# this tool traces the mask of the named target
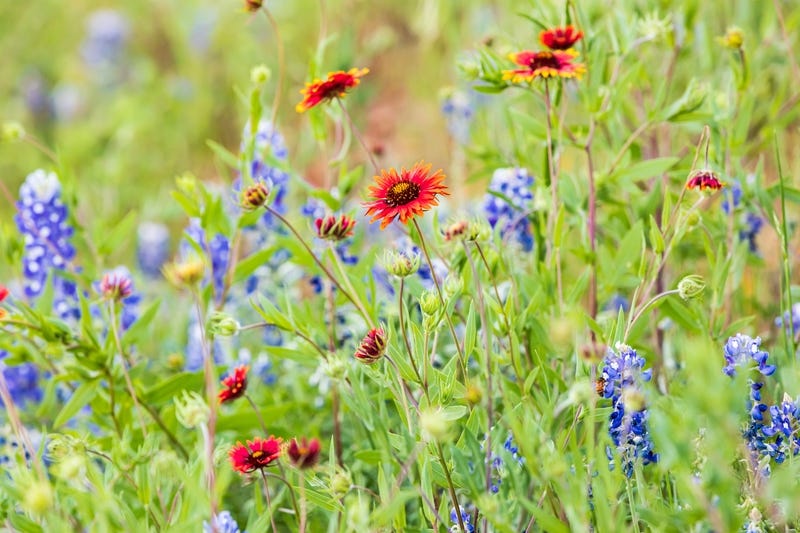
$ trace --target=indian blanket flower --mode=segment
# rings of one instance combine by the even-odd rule
[[[245,445],[238,442],[230,451],[229,456],[233,469],[244,474],[250,473],[273,465],[281,455],[281,439],[271,436],[266,439],[256,437],[251,441],[248,440]]]
[[[30,299],[36,299],[42,292],[50,278],[54,291],[54,311],[62,318],[77,318],[81,315],[77,303],[77,286],[63,275],[75,254],[75,249],[70,241],[73,234],[73,229],[68,220],[68,211],[61,199],[61,185],[55,173],[37,170],[27,176],[20,189],[20,194],[15,221],[24,238],[23,266],[24,284],[24,293]]]
[[[387,341],[385,332],[383,328],[372,328],[362,340],[354,355],[356,359],[365,364],[372,364],[378,361],[385,353],[387,345]]]
[[[632,401],[625,402],[642,383],[651,380],[652,370],[644,370],[645,359],[629,346],[619,343],[613,351],[610,347],[602,365],[599,383],[602,382],[602,396],[612,401],[612,411],[609,418],[609,433],[622,461],[622,470],[628,478],[632,476],[635,462],[640,459],[643,465],[658,462],[658,456],[654,451],[647,424],[648,414],[643,401],[634,406]],[[614,459],[610,449],[606,451],[612,467],[614,464]]]
[[[539,37],[540,42],[549,49],[561,51],[571,49],[577,41],[583,37],[583,32],[578,30],[571,25],[561,27],[557,27],[542,31]]]
[[[369,193],[373,201],[363,204],[367,207],[366,216],[372,216],[371,223],[381,219],[380,229],[383,229],[398,217],[404,224],[427,211],[438,204],[437,195],[445,196],[450,194],[443,182],[445,177],[441,170],[430,173],[431,165],[420,161],[409,170],[402,168],[399,172],[393,168],[381,171],[381,176],[374,176],[375,184],[369,187]]]
[[[698,170],[692,172],[687,179],[686,186],[687,189],[699,189],[700,191],[709,190],[716,191],[722,189],[725,185],[711,170]]]
[[[225,510],[218,513],[212,518],[212,525],[205,521],[203,523],[203,533],[210,533],[214,532],[219,533],[240,533],[240,529],[237,523],[229,511]]]
[[[314,221],[318,237],[323,240],[340,241],[345,239],[353,235],[353,229],[356,223],[354,219],[344,214],[338,216],[332,215],[328,215],[323,218],[318,218]]]
[[[525,168],[499,168],[494,171],[489,187],[483,201],[482,209],[488,221],[492,228],[499,227],[500,235],[504,240],[512,238],[519,243],[524,251],[529,251],[533,250],[534,240],[529,215],[533,208],[533,192],[534,178]]]
[[[523,68],[503,71],[503,79],[516,83],[530,82],[537,78],[548,78],[555,77],[580,79],[586,71],[585,64],[574,62],[575,54],[570,51],[526,51],[509,54],[509,58],[515,63]]]
[[[247,375],[249,371],[249,367],[245,365],[241,365],[235,368],[233,372],[222,380],[223,389],[218,394],[220,403],[230,402],[244,395],[247,387]]]
[[[304,436],[299,442],[296,438],[292,440],[287,448],[287,453],[293,465],[301,469],[305,469],[313,467],[318,461],[320,453],[320,442],[317,438],[308,439]]]
[[[364,68],[361,69],[353,68],[346,72],[342,71],[332,72],[328,74],[326,80],[316,79],[311,83],[307,83],[305,88],[300,91],[304,96],[303,100],[296,105],[296,112],[301,113],[318,105],[324,102],[339,98],[344,97],[347,91],[357,86],[360,82],[360,78],[368,73],[370,69]]]
[[[736,367],[746,364],[752,361],[760,373],[765,376],[770,376],[775,372],[776,366],[767,364],[768,353],[760,349],[761,339],[759,336],[754,339],[746,335],[738,334],[729,338],[726,343],[723,351],[726,365],[723,369],[724,373],[729,376],[734,376],[736,372]]]

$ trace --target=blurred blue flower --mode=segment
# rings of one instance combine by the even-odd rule
[[[776,371],[776,366],[766,364],[768,353],[760,349],[761,341],[761,337],[752,338],[743,334],[738,334],[729,338],[724,347],[724,356],[726,365],[723,369],[726,375],[733,376],[736,372],[736,368],[751,361],[755,362],[760,373],[765,376],[770,376]]]
[[[501,238],[505,239],[512,237],[519,243],[524,251],[532,251],[534,242],[529,214],[533,206],[533,189],[534,179],[524,168],[501,168],[494,171],[488,190],[484,197],[482,208],[485,215],[492,228],[499,227]]]
[[[62,275],[75,255],[75,249],[70,241],[74,231],[68,220],[68,211],[61,199],[61,185],[55,173],[37,170],[27,176],[25,181],[20,188],[20,198],[16,205],[18,210],[15,221],[24,238],[23,271],[25,280],[24,291],[28,298],[34,299],[42,293],[49,275],[51,275],[54,292],[54,311],[62,318],[77,318],[81,315],[77,303],[77,289],[75,283],[67,279]]]
[[[796,303],[792,305],[791,312],[787,312],[781,317],[777,317],[775,320],[775,325],[779,327],[786,325],[788,327],[791,323],[791,333],[794,334],[800,330],[800,303]]]
[[[616,292],[609,300],[604,307],[606,311],[611,311],[615,313],[618,313],[620,309],[624,312],[628,312],[630,306],[628,300],[622,295]]]
[[[275,191],[270,206],[274,210],[282,215],[287,212],[285,199],[289,189],[290,175],[285,171],[271,164],[270,158],[280,162],[285,162],[288,157],[288,151],[283,136],[273,126],[268,119],[260,119],[255,132],[251,132],[251,126],[249,120],[245,125],[242,135],[241,150],[245,155],[252,180],[266,183],[271,192]],[[268,228],[276,224],[271,214],[267,212],[262,217],[263,222]],[[234,190],[238,191],[241,187],[239,179],[234,185]]]
[[[25,362],[11,366],[6,364],[7,352],[0,350],[0,370],[5,378],[11,398],[18,407],[23,406],[28,402],[38,403],[42,398],[43,394],[39,384],[39,370],[35,364]]]
[[[731,199],[732,201],[734,211],[741,203],[743,192],[740,182],[737,180],[732,180],[729,184],[729,186],[723,189],[723,200],[721,204],[723,211],[727,214],[731,214]]]
[[[739,240],[748,242],[748,248],[751,253],[758,253],[758,247],[756,242],[756,238],[764,223],[764,219],[758,215],[748,212],[743,215],[743,227],[739,232]]]
[[[447,126],[448,131],[455,141],[461,144],[467,144],[470,137],[470,127],[474,118],[475,110],[475,99],[471,92],[457,89],[444,90],[441,100],[441,110],[444,116]]]
[[[203,522],[203,533],[212,533],[214,530],[217,533],[241,533],[238,524],[233,517],[228,510],[217,513],[213,520],[214,527],[206,521]]]
[[[462,519],[465,528],[468,533],[475,533],[475,526],[471,522],[471,517],[469,513],[465,510],[463,506],[459,506],[460,508],[461,519]],[[457,531],[458,525],[458,517],[456,509],[452,507],[450,514],[450,520],[455,526]]]
[[[100,9],[91,13],[86,22],[86,35],[81,45],[81,55],[88,66],[93,69],[106,68],[113,68],[122,58],[126,50],[130,34],[130,24],[128,19],[118,11],[111,9]]]
[[[170,256],[170,237],[169,230],[166,225],[160,223],[144,221],[139,226],[137,232],[137,258],[139,267],[144,274],[153,278],[157,278],[161,276],[161,268]]]
[[[199,245],[211,260],[212,274],[212,280],[214,285],[215,297],[218,301],[221,298],[224,288],[225,277],[227,273],[229,259],[230,245],[229,240],[223,234],[217,234],[208,242],[205,231],[202,229],[200,220],[193,217],[185,230],[185,234],[192,240]],[[193,249],[191,245],[185,240],[181,242],[181,252],[185,255],[190,253]]]

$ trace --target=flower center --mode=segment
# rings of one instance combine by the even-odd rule
[[[252,457],[257,460],[261,458],[264,454],[264,452],[260,450],[258,450],[252,453]]]
[[[530,61],[529,67],[533,70],[544,68],[549,68],[558,69],[560,66],[559,60],[551,52],[543,51],[536,54]]]
[[[386,197],[385,202],[391,207],[395,207],[407,204],[419,197],[420,187],[415,183],[407,181],[401,181],[391,186],[386,192]]]

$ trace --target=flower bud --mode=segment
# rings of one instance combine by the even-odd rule
[[[193,254],[187,258],[179,261],[171,262],[164,266],[162,271],[165,278],[171,283],[177,287],[186,286],[193,286],[203,279],[205,272],[205,262],[199,255]]]
[[[379,360],[384,355],[387,344],[387,340],[384,328],[372,328],[362,340],[354,355],[361,362],[367,364],[372,364]]]
[[[212,338],[221,337],[229,337],[235,335],[239,330],[241,326],[232,316],[226,313],[214,310],[208,319],[207,326],[208,335]]]
[[[193,175],[189,173],[184,174],[176,178],[176,187],[182,192],[188,196],[194,197],[197,192],[198,186],[197,182],[197,178]]]
[[[419,297],[419,304],[423,314],[431,316],[437,314],[441,308],[439,296],[433,291],[427,290]]]
[[[67,434],[48,434],[47,453],[47,457],[54,462],[57,462],[68,457],[83,457],[86,453],[87,445],[85,441]]]
[[[244,211],[252,211],[260,207],[264,206],[269,196],[269,189],[264,182],[256,182],[248,187],[242,192],[240,205]]]
[[[739,50],[743,45],[744,38],[743,31],[739,28],[735,26],[730,26],[726,31],[725,35],[719,38],[719,41],[727,48],[735,50]]]
[[[177,419],[182,425],[188,429],[198,428],[208,422],[210,414],[210,409],[202,397],[196,393],[183,390],[181,398],[175,397],[174,400],[176,409],[175,414]]]
[[[478,405],[481,402],[483,393],[480,387],[474,384],[470,384],[465,391],[464,398],[469,405],[472,406]]]
[[[450,422],[445,416],[440,408],[429,408],[420,411],[420,425],[424,439],[439,442],[447,440],[450,434]]]
[[[444,284],[444,292],[448,297],[452,297],[458,295],[462,291],[463,287],[463,280],[459,277],[450,273],[446,278]]]
[[[343,214],[337,217],[333,215],[329,215],[323,218],[317,218],[315,224],[317,231],[317,236],[321,239],[333,241],[341,241],[353,235],[353,231],[356,221],[347,215]]]
[[[684,300],[689,300],[700,296],[704,291],[706,284],[703,278],[698,275],[688,275],[682,279],[678,284],[679,297]]]
[[[352,485],[352,479],[350,473],[345,470],[338,470],[330,480],[330,487],[334,496],[337,500],[342,498],[349,492]]]
[[[23,500],[23,508],[32,514],[39,515],[43,514],[53,506],[54,498],[53,489],[48,481],[34,481],[25,492]]]
[[[122,270],[116,270],[105,273],[100,283],[100,291],[104,298],[111,300],[117,301],[117,302],[129,297],[133,292],[133,282],[130,276],[125,271],[124,266]]]
[[[399,278],[404,278],[414,273],[419,269],[420,261],[420,255],[416,253],[391,250],[387,250],[384,254],[383,263],[388,273]]]
[[[22,140],[26,134],[24,127],[18,122],[11,121],[3,123],[1,135],[2,140],[8,142],[13,142]]]
[[[701,191],[708,189],[715,191],[722,189],[725,185],[716,175],[713,171],[706,169],[694,170],[689,176],[686,183],[686,189],[698,189]]]
[[[250,74],[251,82],[255,85],[260,86],[266,84],[269,80],[271,76],[271,70],[267,66],[262,64],[263,65],[258,65],[252,68]]]
[[[325,375],[334,380],[340,380],[345,378],[347,366],[343,360],[338,357],[332,355],[322,362],[322,370]]]
[[[466,237],[468,233],[470,225],[468,221],[462,220],[449,225],[444,232],[444,237],[446,241],[457,240],[461,239]]]
[[[180,370],[184,367],[185,359],[182,353],[173,353],[168,355],[166,363],[168,368],[172,370]]]
[[[253,13],[259,10],[262,6],[264,0],[245,0],[244,5],[246,11]]]

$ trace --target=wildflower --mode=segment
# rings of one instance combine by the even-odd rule
[[[512,235],[525,252],[532,250],[534,242],[532,232],[532,226],[528,216],[533,206],[533,195],[532,190],[535,180],[525,168],[499,168],[494,171],[487,192],[484,197],[482,209],[492,229],[499,226],[501,238],[506,239]]]
[[[468,511],[461,506],[459,506],[461,520],[467,533],[475,533],[475,526],[471,522],[471,516]],[[450,513],[450,518],[451,522],[455,525],[454,529],[458,531],[460,527],[459,525],[457,509],[453,508]]]
[[[366,364],[372,364],[379,360],[384,355],[387,345],[387,339],[383,328],[372,328],[362,340],[354,355],[357,360]]]
[[[87,20],[86,27],[86,35],[81,45],[81,55],[96,81],[105,85],[112,85],[121,80],[124,73],[123,68],[126,63],[123,59],[126,53],[131,31],[130,22],[121,12],[111,9],[100,9],[91,13]]]
[[[244,364],[235,368],[233,373],[223,379],[221,384],[225,387],[218,393],[220,403],[232,401],[244,395],[247,387],[247,375],[250,368]]]
[[[269,189],[265,183],[261,182],[256,182],[243,191],[240,206],[246,211],[252,211],[264,205],[269,195]]]
[[[763,434],[768,437],[775,437],[774,445],[776,458],[776,462],[780,463],[787,454],[793,456],[800,453],[800,421],[798,417],[800,413],[796,404],[786,393],[782,401],[779,405],[770,406],[769,410],[771,422],[770,426],[762,428]]]
[[[217,513],[212,520],[213,525],[205,521],[203,523],[203,533],[210,533],[214,532],[219,533],[241,533],[238,524],[228,510]]]
[[[133,282],[131,278],[118,271],[112,271],[104,274],[100,284],[100,292],[105,298],[116,301],[120,301],[127,298],[133,294]]]
[[[169,255],[169,239],[170,241],[169,229],[163,224],[152,222],[142,222],[139,226],[137,232],[137,258],[139,267],[144,274],[151,277],[156,277],[160,275],[161,270]]]
[[[255,437],[252,442],[248,440],[245,446],[239,442],[229,451],[229,456],[233,469],[244,474],[248,473],[271,466],[277,461],[281,454],[281,439],[271,436],[266,439]]]
[[[176,286],[180,286],[185,285],[190,286],[195,284],[202,280],[205,268],[205,264],[202,258],[196,255],[192,255],[186,259],[170,263],[164,266],[162,271],[165,278],[171,283]]]
[[[201,226],[200,220],[196,218],[192,218],[185,231],[185,235],[197,244],[203,251],[207,253],[211,261],[211,275],[215,291],[216,298],[220,298],[224,290],[225,282],[225,278],[228,269],[230,249],[230,243],[227,237],[220,233],[215,234],[213,238],[208,241],[206,233]],[[185,239],[181,246],[183,255],[191,256],[197,251]],[[196,283],[202,280],[204,272],[200,272],[200,277],[194,282]]]
[[[263,0],[245,0],[244,5],[245,3],[245,10],[249,12],[255,12],[262,8]]]
[[[329,215],[323,218],[317,218],[315,224],[317,231],[317,236],[323,240],[340,241],[352,236],[356,221],[347,215],[343,214],[337,217],[333,215]]]
[[[635,460],[641,459],[643,466],[658,461],[658,455],[654,452],[647,425],[648,412],[641,397],[636,401],[631,401],[635,396],[634,392],[641,382],[651,380],[652,370],[643,370],[645,359],[629,346],[618,343],[616,350],[609,349],[602,366],[600,377],[602,384],[602,396],[612,401],[612,411],[609,418],[609,434],[622,460],[623,471],[627,477],[632,477]],[[607,453],[613,467],[614,461],[610,449]],[[601,389],[598,384],[597,389]]]
[[[775,325],[779,327],[786,325],[787,329],[790,325],[792,335],[800,329],[800,302],[793,304],[790,312],[786,312],[782,317],[777,317],[775,320]]]
[[[715,191],[722,189],[726,184],[722,183],[713,172],[709,170],[696,170],[691,173],[686,183],[686,189],[698,189],[702,191],[708,189]]]
[[[318,461],[320,453],[320,441],[315,438],[309,440],[303,437],[299,443],[296,438],[291,441],[287,449],[287,453],[293,465],[301,469],[305,469],[313,467]]]
[[[681,279],[678,285],[678,290],[680,298],[684,300],[690,300],[699,297],[703,292],[706,286],[704,279],[698,275],[688,275]]]
[[[447,89],[442,92],[441,98],[442,102],[441,106],[441,110],[445,118],[448,131],[455,141],[463,145],[469,141],[470,131],[470,126],[473,120],[475,113],[474,97],[472,97],[472,93],[460,90]]]
[[[356,87],[360,82],[360,78],[368,73],[370,69],[364,68],[360,69],[356,68],[352,68],[348,72],[340,71],[329,73],[326,80],[315,79],[313,83],[307,83],[305,88],[301,92],[304,96],[303,100],[296,105],[296,112],[301,113],[318,105],[323,102],[343,97],[349,89]]]
[[[743,47],[744,38],[743,31],[739,28],[735,26],[731,26],[726,31],[725,35],[718,38],[718,41],[727,48],[734,50],[739,50]]]
[[[411,251],[399,250],[401,251],[390,250],[386,250],[384,254],[383,264],[388,273],[398,278],[404,278],[418,271],[420,266],[420,255]]]
[[[444,237],[446,241],[450,241],[458,238],[465,235],[469,227],[469,222],[462,220],[449,225],[444,232]]]
[[[542,31],[539,37],[540,42],[549,49],[562,51],[570,49],[583,37],[583,32],[570,25],[562,27],[557,27]]]
[[[18,229],[24,235],[23,273],[25,278],[24,291],[26,296],[32,299],[38,297],[43,290],[50,275],[54,292],[54,309],[61,318],[77,318],[81,315],[77,303],[77,288],[75,284],[62,275],[75,255],[75,249],[70,241],[73,234],[73,229],[68,220],[68,211],[61,199],[61,185],[55,173],[36,170],[27,176],[20,189],[20,196],[17,205],[18,212],[15,218]]]
[[[739,240],[748,242],[748,248],[751,253],[758,253],[758,247],[756,239],[764,223],[764,219],[755,213],[748,212],[743,216],[744,228],[739,230]]]
[[[580,79],[586,71],[585,64],[574,62],[575,53],[557,50],[555,51],[523,51],[510,54],[509,58],[515,63],[525,68],[503,71],[503,79],[516,83],[530,82],[539,77],[544,78],[556,77]]]
[[[43,392],[39,385],[39,372],[38,368],[35,364],[25,362],[11,366],[5,362],[8,353],[0,349],[0,370],[3,374],[11,397],[17,406],[24,406],[28,401],[37,402],[41,401],[43,396]]]
[[[434,206],[438,205],[437,195],[449,195],[447,188],[443,182],[445,176],[440,169],[430,175],[431,165],[420,161],[409,170],[402,168],[400,172],[392,168],[388,171],[382,170],[381,175],[373,177],[376,183],[369,188],[372,201],[364,204],[367,208],[366,215],[373,215],[371,222],[381,219],[381,230],[398,217],[403,224],[407,223],[415,216],[420,216]]]
[[[729,338],[724,347],[724,356],[726,364],[723,370],[726,375],[730,376],[734,376],[736,372],[735,368],[751,360],[755,362],[760,373],[765,376],[770,376],[775,372],[776,366],[766,364],[769,353],[760,349],[761,341],[761,337],[752,338],[746,335],[738,334]]]
[[[738,180],[733,180],[730,185],[725,191],[723,200],[721,206],[725,214],[730,214],[732,210],[733,210],[740,206],[743,194],[743,190],[741,184]]]

